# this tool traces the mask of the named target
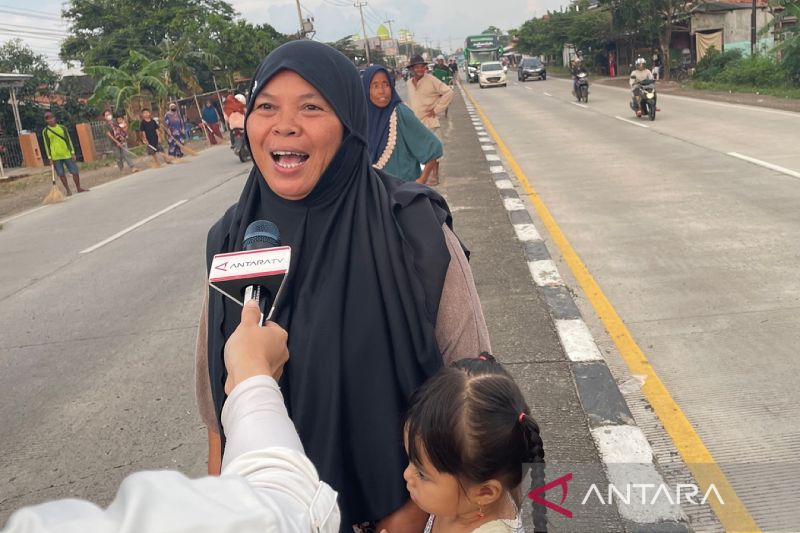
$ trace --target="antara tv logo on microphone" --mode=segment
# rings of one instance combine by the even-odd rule
[[[247,279],[264,276],[283,274],[288,270],[290,258],[290,250],[288,246],[278,247],[216,255],[212,262],[209,280],[212,284],[216,282],[239,279]]]
[[[240,304],[244,302],[244,291],[249,286],[262,286],[271,296],[276,297],[290,269],[291,255],[291,248],[286,246],[275,247],[214,255],[209,273],[209,285],[226,296]]]

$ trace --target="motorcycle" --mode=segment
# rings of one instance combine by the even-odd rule
[[[588,76],[586,72],[580,72],[576,77],[574,85],[574,91],[578,102],[588,103],[588,96],[589,92],[588,87],[589,87]]]
[[[230,131],[234,138],[233,147],[234,154],[238,156],[241,162],[245,162],[252,159],[248,146],[244,141],[244,130],[241,128],[234,128]]]
[[[634,95],[631,101],[631,108],[635,113],[637,110],[636,101],[636,97],[639,97],[639,110],[642,116],[647,116],[651,121],[655,120],[657,108],[657,97],[655,80],[642,80],[634,90]]]

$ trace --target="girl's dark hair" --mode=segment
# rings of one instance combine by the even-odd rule
[[[532,484],[544,485],[544,450],[538,424],[531,415],[522,393],[510,374],[490,354],[484,353],[478,358],[462,359],[441,370],[413,394],[406,419],[408,454],[411,463],[420,464],[423,451],[436,470],[453,475],[461,481],[476,485],[495,478],[509,491],[519,486],[525,474],[524,468],[534,464],[532,471]],[[546,531],[546,521],[543,510],[538,509],[534,508],[535,531]]]

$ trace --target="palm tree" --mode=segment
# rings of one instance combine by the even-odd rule
[[[85,72],[99,79],[93,94],[87,103],[96,104],[106,101],[111,101],[115,110],[124,109],[129,118],[134,118],[133,104],[136,100],[141,111],[144,99],[160,101],[166,98],[168,90],[163,78],[163,73],[168,67],[168,61],[164,59],[152,60],[139,52],[131,50],[128,59],[118,67],[100,66],[85,67]]]
[[[210,69],[221,64],[219,58],[211,53],[192,49],[192,44],[188,36],[184,36],[175,42],[167,37],[159,45],[162,60],[167,61],[168,66],[164,71],[164,81],[171,94],[190,93],[202,93],[203,89],[198,82],[196,71],[191,62],[202,63]]]

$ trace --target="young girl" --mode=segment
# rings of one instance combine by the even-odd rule
[[[484,533],[523,533],[517,502],[512,497],[522,482],[524,464],[539,463],[533,474],[536,482],[543,477],[544,452],[538,425],[531,416],[521,391],[511,377],[491,355],[485,354],[476,359],[464,359],[442,370],[424,384],[412,397],[405,428],[405,439],[410,463],[403,474],[412,499],[421,509],[430,514],[425,533],[475,532]],[[536,531],[544,531],[544,516],[541,512],[535,519]]]

